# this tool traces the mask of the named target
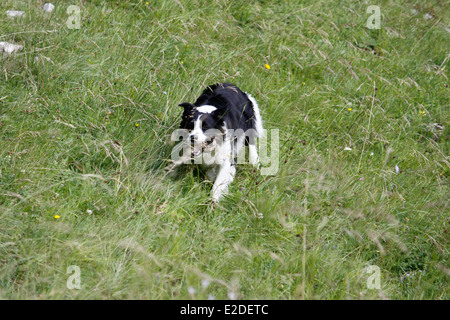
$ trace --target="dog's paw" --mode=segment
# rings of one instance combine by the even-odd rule
[[[218,191],[214,192],[213,191],[211,199],[212,203],[218,204],[220,200],[222,197],[222,192],[216,192]]]
[[[254,168],[256,169],[260,169],[261,165],[260,166],[259,158],[256,162],[252,163],[251,163]]]
[[[164,168],[164,169],[166,173],[169,177],[173,178],[177,176],[177,172],[176,168],[179,166],[175,163],[172,163],[170,164]]]

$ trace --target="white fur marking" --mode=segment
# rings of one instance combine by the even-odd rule
[[[203,105],[201,106],[196,108],[198,112],[205,113],[209,114],[215,111],[216,109],[217,111],[217,108],[211,105]]]
[[[198,143],[202,143],[202,142],[206,141],[207,138],[202,129],[202,125],[201,114],[194,123],[194,128],[191,133],[190,135],[193,136],[195,136]]]

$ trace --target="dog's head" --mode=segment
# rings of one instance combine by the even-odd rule
[[[182,116],[182,121],[180,125],[180,129],[187,129],[189,133],[188,141],[191,146],[192,156],[196,157],[201,155],[204,152],[212,152],[217,147],[219,139],[218,138],[222,136],[224,132],[223,111],[217,107],[209,105],[195,106],[189,103],[183,103],[179,105],[184,108]]]

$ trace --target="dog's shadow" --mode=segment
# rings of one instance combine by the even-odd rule
[[[172,171],[168,173],[166,173],[169,179],[176,181],[180,181],[189,177],[196,181],[201,182],[211,183],[213,182],[208,180],[205,169],[197,165],[193,164],[185,164],[178,167]],[[170,162],[166,161],[164,165],[167,166]]]

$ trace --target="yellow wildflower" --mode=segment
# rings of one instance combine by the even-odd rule
[[[270,70],[270,65],[266,64],[265,63],[265,68],[269,70]]]
[[[61,217],[59,215],[55,215],[54,217],[55,219],[59,219]]]

